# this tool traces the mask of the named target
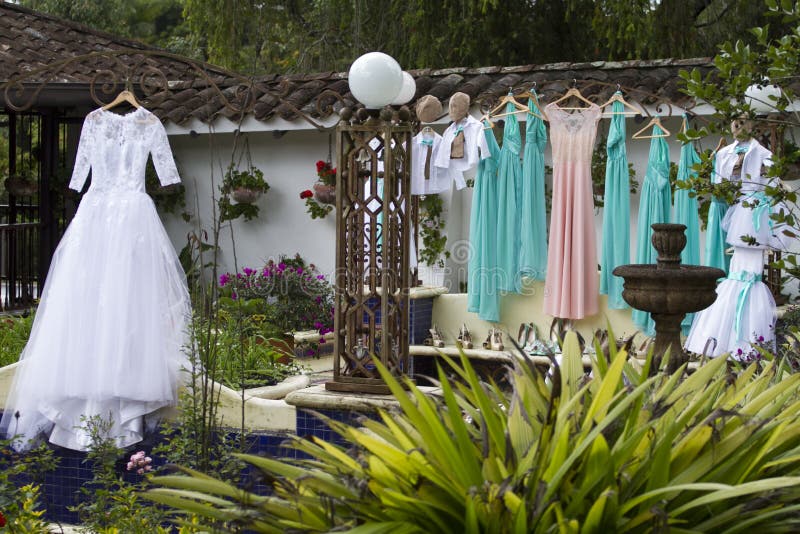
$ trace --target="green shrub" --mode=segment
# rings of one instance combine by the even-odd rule
[[[33,313],[21,316],[6,316],[0,317],[0,367],[12,364],[18,361],[21,354],[28,340],[33,322]]]
[[[17,453],[11,447],[12,440],[0,440],[0,515],[7,524],[9,532],[43,532],[44,522],[41,518],[43,514],[40,492],[40,488],[44,481],[46,473],[56,468],[56,462],[52,449],[42,444],[24,453]],[[19,487],[22,480],[29,481],[23,487]],[[7,532],[1,528],[0,532]]]
[[[399,411],[380,411],[380,421],[363,420],[363,428],[327,421],[348,443],[343,447],[317,439],[294,438],[289,446],[311,456],[312,460],[278,459],[236,455],[262,471],[273,492],[264,497],[186,469],[187,476],[158,477],[155,482],[164,487],[148,491],[149,499],[203,516],[207,525],[222,529],[238,526],[257,532],[326,532],[332,530],[363,533],[540,532],[689,532],[744,531],[758,526],[768,532],[795,531],[800,523],[800,375],[785,373],[772,361],[759,370],[754,364],[737,376],[729,374],[724,358],[712,360],[684,380],[682,371],[648,377],[650,359],[641,370],[628,361],[626,352],[612,349],[608,362],[603,358],[594,361],[591,378],[584,375],[577,338],[570,333],[564,342],[564,362],[550,381],[528,361],[517,361],[509,371],[510,390],[480,381],[466,358],[439,372],[441,394],[428,396],[410,382],[400,383],[380,368],[399,403]]]

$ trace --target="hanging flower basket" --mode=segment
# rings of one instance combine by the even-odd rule
[[[6,189],[11,195],[18,196],[34,196],[38,191],[38,184],[19,175],[11,175],[5,180],[4,184]]]
[[[313,186],[314,193],[314,197],[320,204],[335,204],[336,198],[336,190],[335,185],[331,185],[320,182],[316,182]]]
[[[233,190],[231,194],[233,199],[240,204],[251,204],[255,202],[261,195],[261,191],[254,189],[247,188],[243,187],[240,187]]]

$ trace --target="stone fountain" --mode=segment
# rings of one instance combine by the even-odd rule
[[[688,360],[681,343],[681,323],[687,313],[697,312],[710,306],[716,299],[716,280],[725,277],[724,271],[716,268],[681,264],[680,254],[686,244],[685,224],[653,224],[652,244],[658,253],[657,264],[636,264],[620,266],[613,270],[614,275],[624,278],[623,299],[634,308],[651,313],[655,326],[654,360],[651,372],[657,370],[665,353],[669,350],[668,372],[673,372]]]

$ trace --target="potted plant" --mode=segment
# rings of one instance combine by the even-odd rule
[[[254,203],[261,195],[269,190],[270,186],[264,178],[262,170],[250,165],[241,170],[232,163],[224,176],[220,190],[222,194],[219,203],[221,221],[231,220],[243,215],[247,221],[258,216],[259,208]],[[230,202],[231,197],[237,204]]]
[[[316,164],[318,180],[310,189],[305,190],[300,193],[300,198],[305,201],[308,213],[310,214],[312,219],[323,218],[331,212],[336,199],[336,169],[332,167],[330,163],[320,160]]]
[[[29,173],[23,171],[15,174],[11,174],[7,176],[4,181],[4,185],[6,189],[11,195],[18,196],[35,196],[38,192],[38,185],[35,180],[31,177]]]
[[[443,215],[444,205],[442,197],[436,193],[422,196],[419,205],[419,212],[418,216],[421,245],[419,252],[419,259],[422,264],[432,267],[436,266],[443,269],[446,259],[450,257],[450,252],[446,250],[447,237],[444,232],[447,221]]]
[[[318,160],[316,164],[318,180],[313,187],[315,199],[320,203],[328,205],[335,204],[336,194],[336,168],[332,168],[331,163]]]

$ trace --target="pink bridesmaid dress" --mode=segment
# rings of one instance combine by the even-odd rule
[[[553,191],[544,300],[544,312],[555,317],[569,319],[579,319],[598,313],[598,270],[591,173],[591,161],[601,109],[593,104],[585,109],[568,111],[550,103],[545,109],[550,125],[553,161]]]

